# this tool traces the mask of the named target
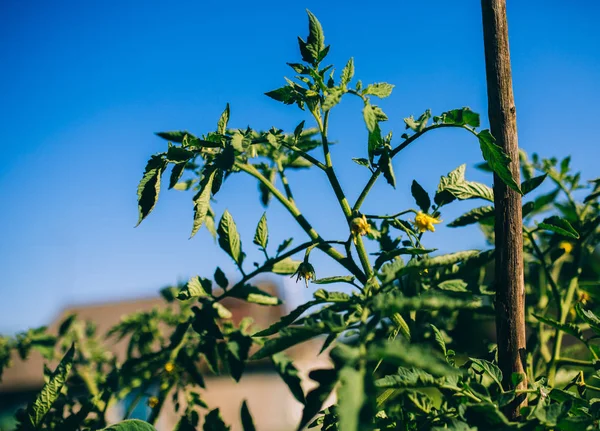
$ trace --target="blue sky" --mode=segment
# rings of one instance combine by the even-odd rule
[[[330,60],[340,70],[350,56],[355,58],[356,77],[366,83],[385,81],[397,85],[391,97],[380,104],[391,120],[384,127],[397,133],[396,144],[403,129],[402,118],[431,108],[434,114],[464,105],[486,114],[483,48],[479,1],[381,2],[356,7],[344,2],[227,2],[89,1],[27,2],[8,0],[0,2],[0,124],[3,167],[0,171],[0,332],[8,333],[49,322],[67,305],[154,295],[160,287],[198,274],[209,276],[218,264],[234,279],[233,265],[204,230],[188,241],[192,220],[191,194],[174,191],[162,192],[155,212],[136,230],[136,187],[149,155],[164,149],[167,143],[152,135],[155,131],[187,129],[199,134],[212,130],[227,101],[231,104],[232,127],[279,128],[290,131],[306,114],[293,107],[280,105],[262,94],[283,85],[283,76],[293,76],[285,62],[300,60],[295,37],[307,35],[305,7],[315,13],[323,25],[327,43],[332,45]],[[600,92],[600,36],[596,24],[600,2],[510,1],[508,13],[520,145],[529,152],[561,157],[572,153],[573,163],[587,179],[598,176],[598,136],[595,130]],[[413,178],[433,192],[440,176],[466,162],[468,178],[491,184],[491,178],[473,169],[481,155],[472,137],[456,131],[436,131],[405,151],[394,162],[398,183],[395,192],[381,180],[364,206],[365,212],[391,213],[413,206],[409,185]],[[332,115],[330,136],[338,142],[332,153],[345,191],[353,202],[367,179],[367,172],[349,160],[366,155],[366,133],[358,100],[347,99]],[[300,207],[327,240],[345,235],[340,210],[332,201],[324,179],[317,172],[289,177]],[[213,206],[219,215],[227,207],[237,221],[245,250],[253,257],[251,238],[262,213],[254,180],[239,175],[228,179]],[[454,230],[442,227],[427,236],[426,243],[443,251],[486,247],[476,229]],[[275,203],[268,211],[272,247],[291,235],[298,244],[306,238]],[[283,282],[285,296],[293,302],[309,293],[288,279]],[[319,276],[339,274],[339,269],[324,258],[314,261]],[[449,221],[474,204],[461,201],[442,217]]]

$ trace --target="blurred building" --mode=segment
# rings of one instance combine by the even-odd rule
[[[218,407],[226,423],[231,426],[232,431],[242,431],[240,420],[240,407],[245,399],[259,431],[283,431],[295,429],[301,417],[302,405],[297,402],[279,376],[271,367],[250,362],[239,384],[228,376],[215,376],[210,373],[205,374],[206,390],[201,390],[203,398],[211,409]],[[14,355],[11,367],[5,370],[0,385],[0,431],[10,431],[14,425],[12,418],[17,409],[26,405],[43,386],[44,359],[37,351],[33,351],[26,362]],[[76,314],[78,319],[94,322],[97,326],[97,334],[104,334],[125,315],[167,306],[163,298],[154,298],[72,307],[64,310],[48,329],[50,333],[56,334],[60,323],[69,315]],[[327,355],[318,356],[323,340],[312,340],[285,352],[292,358],[302,377],[305,392],[312,387],[307,375],[309,371],[318,367],[328,367]],[[251,316],[259,328],[267,327],[289,312],[284,306],[270,307],[260,306],[237,300],[227,300],[224,304],[232,313],[236,323],[244,317]],[[166,403],[156,425],[157,431],[171,431],[179,419],[170,404]],[[112,421],[116,422],[122,419],[134,397],[132,395],[111,408],[109,416]],[[111,351],[119,358],[125,357],[126,339],[116,343],[112,337],[105,341]],[[138,402],[130,418],[146,419],[150,411],[144,399]],[[277,287],[261,285],[261,289],[275,291]]]

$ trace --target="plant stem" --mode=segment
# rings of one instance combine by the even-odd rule
[[[298,153],[302,157],[307,160],[320,169],[324,171],[328,170],[327,169],[325,165],[321,162],[315,158],[294,145],[289,145],[285,143],[282,143],[282,145],[291,150]]]
[[[402,211],[393,215],[382,216],[372,215],[366,215],[364,216],[368,219],[394,219],[400,216],[411,212],[416,214],[418,212],[413,209],[409,209],[409,210]]]
[[[286,175],[285,175],[283,167],[280,161],[277,162],[277,167],[279,175],[285,190],[286,196],[288,200],[291,204],[295,205],[295,204],[292,192]]]
[[[571,365],[581,367],[594,367],[595,365],[593,361],[582,360],[578,359],[570,358],[557,358],[556,360],[557,368],[561,366],[567,366]]]
[[[549,268],[546,263],[544,254],[537,244],[534,237],[533,232],[523,226],[524,233],[525,232],[529,238],[533,248],[534,253],[540,262],[546,276],[551,287],[553,297],[557,307],[557,317],[560,322],[563,316],[562,315],[563,311],[561,305],[561,298],[559,290],[554,278],[551,273]]]
[[[317,243],[317,247],[323,251],[343,266],[357,278],[360,282],[365,283],[367,278],[363,272],[359,269],[351,258],[343,255],[325,241],[321,237],[301,213],[296,206],[292,203],[266,178],[251,164],[236,162],[235,166],[241,170],[249,174],[257,179],[268,188],[271,193],[279,200],[313,241]]]

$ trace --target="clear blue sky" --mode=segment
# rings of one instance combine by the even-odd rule
[[[297,109],[268,99],[263,93],[283,85],[283,76],[293,75],[284,62],[300,60],[295,37],[307,35],[305,8],[312,10],[323,24],[327,43],[332,45],[330,60],[340,71],[349,57],[354,56],[357,77],[365,82],[386,81],[397,85],[392,96],[380,104],[391,119],[385,126],[401,135],[404,117],[431,109],[435,113],[465,105],[486,114],[483,49],[479,1],[381,2],[352,6],[347,2],[234,2],[84,1],[30,2],[8,0],[0,1],[0,118],[2,157],[0,181],[0,332],[12,332],[49,322],[65,305],[149,296],[165,285],[198,274],[209,276],[217,263],[231,276],[234,267],[203,230],[188,241],[192,220],[191,194],[173,191],[162,193],[156,211],[136,230],[136,188],[148,156],[164,149],[167,143],[152,135],[155,131],[188,129],[199,134],[213,129],[227,101],[232,105],[232,127],[268,128],[274,125],[289,131],[306,116]],[[597,28],[599,1],[511,1],[508,13],[520,144],[526,151],[562,157],[569,154],[586,179],[598,176],[598,130],[600,83],[600,34]],[[394,212],[412,205],[409,182],[414,178],[432,192],[440,176],[466,162],[468,177],[491,184],[491,179],[471,167],[481,159],[477,143],[463,132],[439,131],[402,153],[394,163],[399,186],[393,191],[381,181],[363,208],[367,212]],[[349,160],[366,155],[366,134],[358,101],[349,99],[332,115],[331,136],[338,141],[333,154],[345,190],[353,202],[367,178],[367,172]],[[300,205],[326,239],[343,232],[339,208],[330,203],[325,181],[316,173],[308,177],[290,176]],[[236,219],[250,258],[252,232],[261,214],[255,182],[240,175],[227,180],[214,206],[219,215],[227,207]],[[476,229],[453,230],[442,227],[427,236],[427,244],[443,250],[485,247]],[[292,234],[298,243],[306,239],[275,204],[268,211],[273,246]],[[285,295],[293,300],[306,294],[304,286],[285,281]],[[319,276],[336,275],[337,268],[323,259],[315,262]],[[443,215],[447,222],[474,203],[462,202]]]

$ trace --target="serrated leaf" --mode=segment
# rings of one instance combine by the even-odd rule
[[[309,22],[309,33],[306,44],[306,49],[311,53],[312,59],[312,63],[317,63],[321,57],[321,53],[325,50],[324,35],[322,27],[320,23],[316,17],[308,9],[307,11]]]
[[[48,382],[44,385],[34,401],[28,407],[26,411],[29,424],[35,429],[40,427],[46,415],[50,410],[55,402],[58,398],[63,387],[66,382],[74,361],[75,351],[73,344],[63,357],[56,369],[52,374]]]
[[[283,275],[291,275],[295,273],[302,262],[293,259],[289,257],[284,259],[277,262],[272,266],[271,271],[276,274]]]
[[[185,163],[178,163],[180,164],[175,164],[172,169],[170,177],[169,186],[168,188],[171,189],[176,186],[182,175],[184,171],[185,167]]]
[[[141,420],[135,419],[128,419],[112,425],[102,429],[101,431],[156,431],[156,429],[150,424]]]
[[[218,238],[218,242],[221,247],[238,265],[238,266],[242,264],[244,256],[242,252],[240,237],[235,223],[230,213],[226,209],[219,223],[217,230]]]
[[[297,369],[286,355],[282,353],[278,353],[270,357],[277,372],[288,387],[296,400],[303,404],[305,403],[305,398],[301,383],[301,379]]]
[[[203,431],[229,431],[231,428],[225,425],[218,408],[210,411],[205,417],[205,421],[203,427]]]
[[[301,343],[324,333],[327,329],[324,327],[313,327],[295,326],[286,328],[279,330],[279,337],[268,339],[262,347],[253,355],[251,359],[254,360],[262,359],[283,351],[293,346]]]
[[[354,282],[355,278],[354,276],[331,276],[333,277],[329,277],[313,280],[314,285],[315,284],[329,284],[338,283],[342,282],[351,284]]]
[[[267,92],[265,95],[277,101],[279,101],[287,105],[293,104],[298,100],[296,92],[291,86],[287,85],[278,89]]]
[[[322,106],[323,111],[329,111],[333,107],[338,104],[341,100],[342,96],[344,93],[342,89],[337,87],[334,87],[327,90],[328,94],[326,95],[324,100]]]
[[[340,86],[345,89],[354,76],[354,63],[353,58],[350,58],[345,66],[342,71],[340,80],[341,80]]]
[[[431,201],[429,195],[419,183],[414,179],[411,186],[411,193],[420,209],[424,212],[427,213],[431,205]]]
[[[407,129],[412,129],[413,131],[420,132],[424,130],[428,122],[431,117],[431,110],[426,110],[416,121],[412,115],[409,117],[404,119],[405,124]]]
[[[385,98],[391,95],[394,85],[387,83],[375,83],[369,85],[363,90],[362,95],[372,95],[381,98]]]
[[[193,135],[186,131],[169,131],[165,132],[156,132],[155,134],[160,137],[166,140],[177,143],[182,143],[185,136],[190,136],[195,138]]]
[[[430,373],[435,376],[445,376],[457,374],[457,370],[449,366],[440,356],[430,349],[426,349],[416,344],[409,344],[398,339],[394,340],[388,341],[381,343],[375,343],[371,344],[368,350],[367,358],[378,361],[382,360],[387,363],[405,367],[415,367],[420,372]]]
[[[561,323],[553,319],[544,317],[533,313],[534,317],[541,322],[547,325],[571,335],[580,340],[584,340],[583,332],[579,326],[575,324],[571,323]]]
[[[225,109],[221,115],[217,125],[217,133],[224,135],[229,121],[230,115],[230,107],[228,102]]]
[[[521,194],[523,194],[518,185],[513,177],[509,167],[511,160],[509,156],[503,151],[501,147],[496,144],[494,138],[488,129],[481,131],[477,134],[479,141],[483,157],[490,167],[507,186]]]
[[[377,121],[377,117],[375,111],[370,103],[366,102],[363,108],[363,117],[366,125],[369,132],[374,132],[376,127],[378,126]]]
[[[215,271],[214,276],[215,281],[222,289],[226,289],[228,287],[229,283],[229,282],[223,271],[218,266]]]
[[[374,130],[368,133],[368,155],[370,164],[373,164],[374,157],[383,146],[383,141],[380,128],[378,124],[376,124]]]
[[[412,256],[428,254],[433,252],[438,249],[427,249],[411,248],[403,247],[387,251],[381,252],[377,258],[375,262],[375,267],[380,268],[384,263],[394,259],[395,257],[403,255],[408,255]]]
[[[397,374],[389,375],[375,381],[375,386],[379,388],[411,389],[421,388],[436,387],[440,386],[441,384],[435,377],[425,371],[414,368],[399,367]]]
[[[154,155],[147,163],[143,177],[138,186],[137,192],[139,217],[136,226],[138,226],[148,215],[155,207],[160,191],[161,177],[167,164],[162,157],[162,155]]]
[[[456,197],[445,189],[448,187],[461,183],[465,181],[465,177],[466,163],[458,167],[454,170],[450,172],[447,176],[441,176],[439,184],[434,198],[434,202],[439,206],[452,202]]]
[[[413,260],[408,263],[407,268],[426,268],[451,265],[479,256],[480,252],[477,250],[468,250],[464,251],[461,251],[423,259],[418,261]]]
[[[296,127],[294,131],[294,138],[297,143],[300,138],[301,138],[302,132],[305,124],[305,120],[301,121]]]
[[[322,408],[323,404],[332,391],[337,381],[337,371],[334,369],[321,369],[311,371],[309,375],[310,378],[318,383],[318,386],[307,394],[305,406],[300,423],[297,429],[299,431],[303,429]]]
[[[378,161],[378,167],[382,172],[385,178],[390,185],[395,188],[396,182],[392,164],[392,160],[390,156],[388,151],[384,151]]]
[[[267,337],[270,335],[276,334],[279,330],[284,328],[290,325],[296,321],[305,311],[314,306],[324,302],[316,299],[315,301],[309,301],[299,306],[292,311],[287,316],[283,316],[280,320],[274,323],[266,329],[264,329],[252,335],[254,337]]]
[[[440,282],[437,286],[439,289],[447,291],[460,292],[467,292],[467,283],[462,280],[458,279],[450,279],[452,280],[447,280]]]
[[[212,191],[212,186],[216,172],[215,168],[210,170],[204,169],[202,180],[200,184],[200,189],[193,199],[194,205],[194,217],[193,226],[190,238],[196,234],[205,222],[210,208],[210,199]]]
[[[463,107],[465,108],[451,110],[443,113],[439,118],[442,123],[444,124],[467,125],[475,128],[480,126],[480,115],[472,111],[467,107]]]
[[[452,222],[447,225],[450,227],[458,227],[465,226],[479,222],[483,220],[489,219],[494,216],[494,206],[484,206],[482,207],[475,208],[460,216]]]
[[[247,405],[246,400],[244,400],[242,404],[241,411],[240,416],[241,414],[241,420],[243,431],[256,431],[256,430],[251,414]]]
[[[268,293],[263,291],[257,287],[250,285],[240,285],[228,291],[228,296],[244,300],[247,302],[261,305],[274,306],[279,305],[282,303],[280,299]]]
[[[493,189],[485,184],[469,181],[465,181],[447,185],[444,190],[450,193],[459,200],[463,200],[479,198],[494,202],[494,198]]]
[[[353,158],[352,160],[359,165],[362,166],[369,168],[370,166],[369,160],[368,160],[364,158]]]
[[[582,303],[577,303],[575,308],[578,315],[583,321],[590,325],[591,329],[597,334],[600,335],[600,318],[591,310],[585,310],[581,304]]]
[[[166,156],[166,161],[173,163],[182,163],[187,161],[194,156],[194,153],[180,146],[170,146],[167,151]]]
[[[339,377],[340,385],[337,391],[337,397],[338,401],[336,410],[339,417],[339,429],[347,431],[359,431],[360,427],[360,413],[365,401],[365,386],[364,388],[365,373],[364,369],[357,370],[349,366],[345,366],[339,373]]]
[[[277,251],[277,255],[278,255],[290,246],[293,240],[293,238],[289,238],[285,240],[278,246]]]
[[[267,223],[266,212],[265,212],[260,219],[256,229],[253,241],[256,245],[260,246],[265,251],[268,243],[268,227]]]
[[[196,276],[189,279],[188,283],[178,292],[177,298],[181,300],[187,300],[193,298],[210,297],[212,290],[212,282],[204,277]]]
[[[473,358],[469,358],[472,364],[478,367],[478,369],[488,375],[498,386],[501,391],[503,390],[502,385],[502,381],[503,377],[502,372],[499,367],[492,363],[486,360]]]
[[[441,332],[435,325],[431,324],[430,325],[430,326],[433,330],[436,342],[442,351],[445,357],[447,356],[447,352],[446,343],[442,333]]]
[[[524,196],[534,190],[541,185],[548,175],[546,174],[535,177],[533,177],[521,183],[521,189],[523,193]]]
[[[321,300],[324,302],[331,302],[346,303],[350,300],[350,296],[348,294],[341,292],[328,291],[324,289],[319,289],[312,294],[316,299]]]
[[[577,239],[579,238],[579,234],[567,220],[558,216],[552,216],[543,220],[543,222],[538,224],[538,228],[539,228],[554,232],[560,235],[571,238]]]

